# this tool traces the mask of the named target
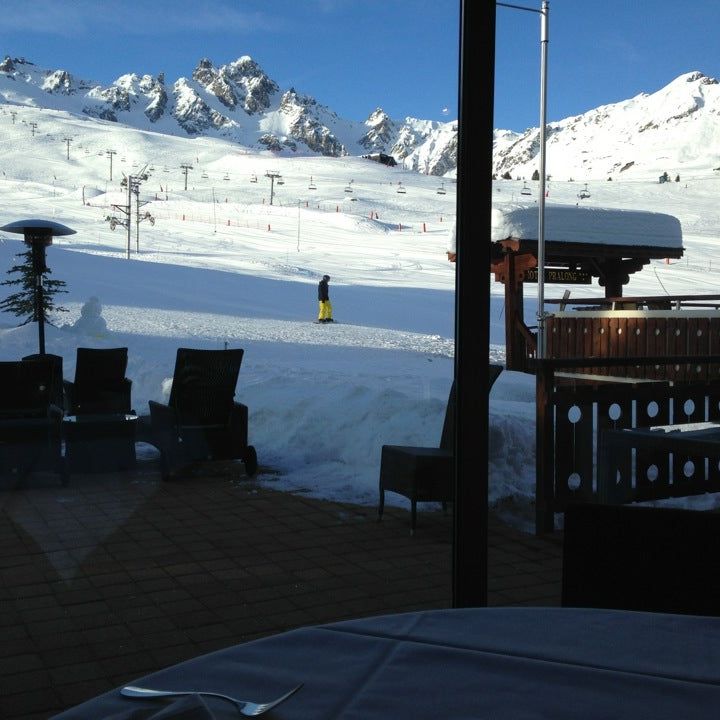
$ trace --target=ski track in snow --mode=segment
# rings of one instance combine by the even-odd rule
[[[330,325],[319,325],[310,320],[306,322],[240,317],[227,317],[215,314],[154,309],[149,314],[148,309],[128,306],[103,306],[103,316],[115,332],[134,334],[152,335],[158,337],[192,337],[210,340],[226,341],[230,344],[245,341],[275,342],[408,351],[443,357],[454,357],[454,340],[439,336],[388,329],[338,323]],[[80,305],[69,306],[71,320],[79,317]]]

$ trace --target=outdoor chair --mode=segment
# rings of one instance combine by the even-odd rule
[[[71,415],[93,415],[122,414],[131,412],[131,393],[132,381],[125,377],[128,360],[128,351],[127,347],[102,349],[79,347],[76,352],[76,363],[74,381],[64,381],[67,412]]]
[[[65,405],[64,394],[63,371],[63,357],[58,355],[46,353],[42,354],[30,354],[21,358],[23,362],[30,362],[37,361],[50,365],[51,380],[50,403],[56,407],[64,411]]]
[[[242,459],[247,475],[254,475],[257,470],[257,457],[254,447],[248,444],[248,407],[233,400],[244,351],[240,349],[226,350],[202,350],[178,348],[172,385],[168,405],[150,400],[151,441],[160,450],[162,478],[167,480],[184,466],[203,460]]]
[[[567,507],[564,516],[564,538],[562,584],[562,605],[568,607],[588,607],[714,616],[720,616],[720,513],[642,506],[615,506],[596,504],[578,504]]]
[[[16,485],[33,471],[45,471],[61,474],[64,485],[66,481],[61,446],[61,432],[62,408],[55,403],[61,395],[62,381],[62,358],[54,355],[33,356],[27,360],[0,362],[0,456],[0,475],[16,478]]]
[[[409,499],[411,503],[411,535],[415,533],[418,502],[441,502],[444,508],[453,498],[453,491],[455,392],[455,382],[453,382],[449,394],[439,447],[425,447],[386,445],[382,446],[379,485],[378,519],[381,520],[384,512],[385,492],[389,491],[397,493]],[[502,370],[502,366],[491,364],[489,368],[489,391]]]

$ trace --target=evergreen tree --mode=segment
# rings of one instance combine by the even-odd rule
[[[22,324],[38,320],[35,305],[35,274],[33,270],[32,255],[32,250],[30,249],[15,256],[24,259],[6,272],[10,274],[20,274],[17,278],[3,281],[0,285],[6,285],[10,286],[19,285],[21,289],[0,301],[0,311],[10,312],[19,317],[24,318]],[[48,314],[56,312],[67,312],[66,308],[56,305],[54,297],[57,293],[66,293],[64,281],[51,279],[45,277],[52,272],[49,267],[43,275],[43,316],[45,321],[49,323]]]
[[[539,181],[539,171],[536,169],[533,174],[531,178],[531,180],[535,181]]]
[[[505,180],[512,180],[512,177],[509,171],[507,171],[500,177]]]

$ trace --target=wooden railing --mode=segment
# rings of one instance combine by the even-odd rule
[[[720,367],[720,355],[682,355],[632,357],[632,367],[644,371],[645,377],[627,377],[628,359],[623,357],[546,359],[529,361],[536,374],[536,528],[537,534],[554,531],[554,513],[562,513],[569,502],[596,502],[600,499],[597,484],[597,452],[600,434],[603,430],[720,420],[720,380],[710,379],[710,367]],[[707,481],[694,484],[695,492],[720,492],[720,475],[715,473]],[[671,380],[647,376],[654,372],[665,376],[679,368],[694,368],[700,366],[700,372]]]
[[[703,381],[720,379],[720,364],[710,364],[705,361],[709,355],[720,355],[720,313],[712,310],[652,311],[609,310],[605,311],[573,311],[557,313],[546,318],[545,358],[591,358],[594,366],[596,358],[636,358],[659,357],[664,361],[654,364],[627,363],[613,372],[636,378]],[[664,359],[670,356],[699,356],[703,362],[667,364]],[[596,374],[612,374],[609,367],[597,367]]]

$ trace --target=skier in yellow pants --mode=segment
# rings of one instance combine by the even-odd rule
[[[330,275],[324,275],[318,286],[318,296],[319,308],[318,323],[329,323],[334,322],[332,316],[332,306],[329,297],[329,293],[328,284],[330,279]]]

